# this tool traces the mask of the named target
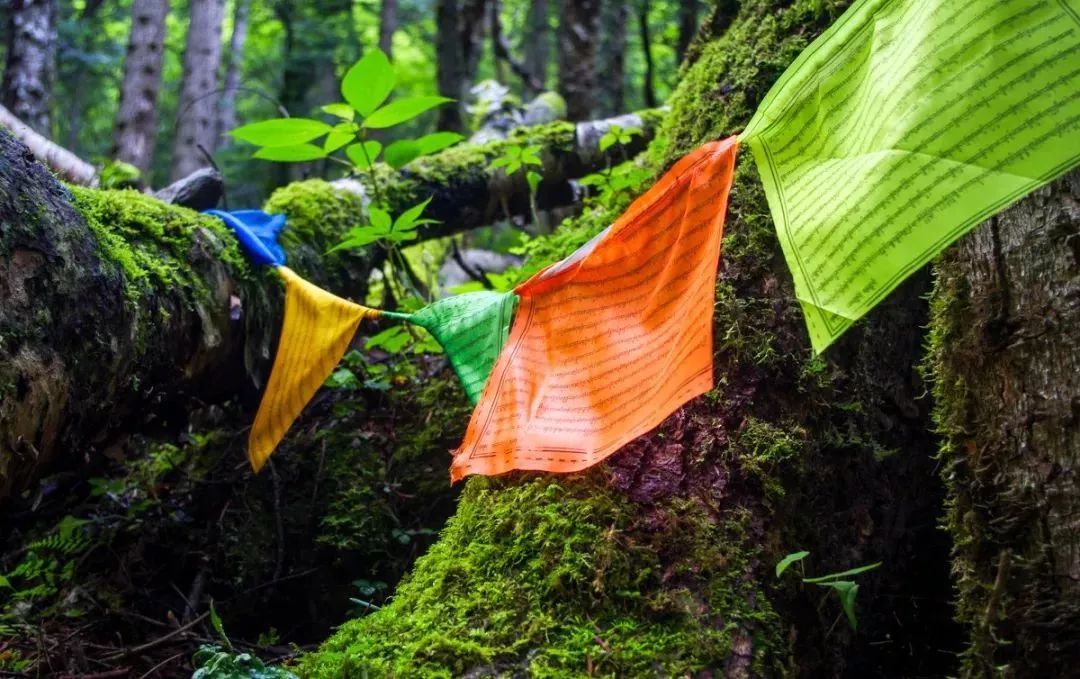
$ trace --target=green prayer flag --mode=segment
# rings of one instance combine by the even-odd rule
[[[770,91],[741,137],[754,153],[815,350],[821,351],[907,277],[979,222],[1080,163],[1080,0],[860,0],[801,54]]]
[[[385,312],[383,316],[407,320],[429,331],[444,349],[470,400],[476,403],[498,356],[506,342],[517,299],[513,291],[503,293],[483,291],[452,296],[438,300],[412,314]]]

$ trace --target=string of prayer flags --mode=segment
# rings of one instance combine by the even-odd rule
[[[384,317],[406,320],[428,330],[445,351],[471,402],[475,404],[506,341],[518,296],[512,292],[481,291],[452,296],[438,300],[414,313],[383,312]]]
[[[682,404],[712,388],[712,329],[716,274],[722,229],[737,147],[735,138],[707,144],[682,159],[607,229],[563,261],[546,268],[516,288],[519,302],[509,337],[474,410],[463,443],[455,453],[451,471],[452,482],[472,473],[496,474],[515,469],[567,472],[587,468],[656,426]]]
[[[346,352],[361,321],[367,318],[377,318],[381,312],[335,296],[304,279],[285,266],[286,256],[277,239],[285,223],[284,215],[270,215],[256,210],[226,211],[212,210],[206,212],[221,219],[232,229],[246,253],[254,262],[274,267],[285,283],[285,308],[279,342],[270,376],[248,438],[248,457],[253,469],[258,472],[304,408]]]
[[[798,57],[771,89],[739,140],[753,151],[815,350],[822,351],[904,279],[981,221],[1080,163],[1080,3],[1076,0],[954,0],[860,0]]]

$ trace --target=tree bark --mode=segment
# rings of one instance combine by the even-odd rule
[[[380,6],[379,25],[379,47],[386,55],[392,59],[393,51],[393,36],[397,29],[398,19],[397,20],[398,4],[397,0],[381,0]]]
[[[522,41],[522,47],[524,54],[524,67],[531,77],[526,83],[526,98],[534,97],[546,89],[547,77],[551,46],[550,14],[548,0],[531,0],[526,20],[526,26]],[[530,84],[530,82],[536,83],[538,87]]]
[[[454,99],[457,104],[440,107],[438,111],[438,129],[463,133],[469,128],[466,107],[469,97],[469,90],[476,78],[476,72],[482,52],[485,18],[486,0],[439,0],[436,4],[436,50],[438,90],[440,94]]]
[[[224,78],[217,121],[218,130],[216,135],[217,147],[226,146],[230,144],[228,132],[237,127],[236,108],[237,93],[241,85],[241,79],[248,28],[248,17],[250,6],[250,0],[236,0],[233,19],[233,28],[230,40],[227,65]]]
[[[590,115],[597,116],[609,116],[625,110],[625,56],[627,40],[627,21],[629,10],[628,4],[620,0],[600,0],[600,13],[598,35],[595,58],[597,71],[603,76],[597,79],[597,90],[593,93],[594,101]]]
[[[592,115],[594,98],[597,90],[596,49],[601,0],[564,0],[557,34],[559,93],[566,101],[568,118],[573,121],[588,119]]]
[[[169,0],[132,0],[132,19],[114,134],[113,156],[118,160],[132,164],[148,179],[153,162],[157,128],[157,107],[162,78],[162,66],[165,44],[165,21],[170,9]]]
[[[680,63],[684,60],[691,42],[696,34],[698,26],[698,0],[680,0],[678,7],[678,36],[676,46],[676,59]]]
[[[190,0],[190,11],[180,95],[178,106],[176,130],[170,177],[175,181],[209,164],[207,156],[215,147],[217,127],[216,122],[217,103],[215,95],[218,85],[218,72],[221,61],[221,35],[225,4],[224,0]]]
[[[57,0],[11,0],[7,7],[7,47],[6,62],[0,89],[0,103],[35,131],[46,136],[51,136],[50,115],[52,88],[55,79],[58,11]]]
[[[935,381],[936,418],[942,437],[943,476],[949,491],[946,525],[953,538],[953,571],[959,592],[958,615],[969,638],[961,675],[968,677],[1063,677],[1080,658],[1080,486],[1080,228],[1080,172],[1075,171],[976,229],[937,261],[929,365]]]

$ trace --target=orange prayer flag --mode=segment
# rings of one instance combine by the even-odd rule
[[[365,318],[374,318],[380,315],[379,311],[344,300],[308,282],[286,267],[280,265],[277,270],[286,283],[285,309],[280,340],[269,380],[249,435],[248,446],[249,461],[257,473],[307,403],[328,377],[347,349],[361,321]]]
[[[707,144],[682,159],[608,228],[568,258],[540,272],[514,290],[521,298],[510,336],[481,395],[451,469],[452,482],[472,473],[492,475],[514,470],[577,471],[596,464],[632,440],[654,428],[682,404],[712,388],[712,317],[721,235],[738,143],[734,137]]]

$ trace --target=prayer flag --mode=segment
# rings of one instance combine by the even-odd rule
[[[475,407],[463,443],[456,452],[451,471],[452,482],[470,473],[496,474],[519,468],[565,472],[583,469],[606,458],[626,443],[656,427],[680,405],[712,388],[712,332],[716,269],[737,144],[733,138],[703,146],[682,159],[610,227],[566,259],[539,272],[516,289],[520,304],[508,340]]]
[[[483,291],[463,294],[440,299],[412,314],[384,312],[384,317],[404,319],[428,330],[444,349],[471,402],[476,403],[497,358],[507,339],[517,297],[512,291],[503,293]]]
[[[821,351],[912,273],[979,222],[1080,163],[1080,0],[860,0],[801,54],[773,86],[739,140],[752,148],[815,350]]]
[[[349,346],[360,322],[366,318],[377,318],[381,312],[342,299],[303,279],[286,267],[276,268],[286,283],[285,309],[281,335],[270,377],[249,435],[248,452],[250,463],[257,473],[307,403],[326,380]]]

